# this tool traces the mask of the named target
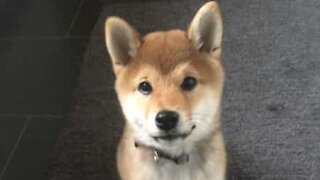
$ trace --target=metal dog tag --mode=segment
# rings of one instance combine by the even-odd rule
[[[158,163],[159,159],[159,155],[157,151],[155,149],[153,157],[155,162]]]

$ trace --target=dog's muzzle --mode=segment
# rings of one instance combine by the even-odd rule
[[[184,139],[188,137],[196,127],[196,125],[193,125],[190,130],[189,132],[183,133],[166,133],[163,135],[157,136],[153,136],[153,139],[156,141],[160,140],[164,140],[169,141],[177,139]]]

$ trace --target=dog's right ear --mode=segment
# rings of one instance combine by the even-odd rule
[[[138,47],[139,47],[141,43],[139,33],[134,29],[124,20],[118,17],[110,17],[106,20],[105,27],[106,45],[113,64],[113,67],[116,74],[121,68],[122,67],[128,64],[131,59],[136,55]]]

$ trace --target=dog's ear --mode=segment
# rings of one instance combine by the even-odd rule
[[[124,20],[118,17],[110,17],[106,20],[105,27],[106,45],[114,67],[117,73],[117,69],[128,64],[131,59],[136,55],[138,47],[139,47],[141,43],[139,33],[134,29]]]
[[[207,3],[200,8],[191,22],[189,27],[188,30],[188,37],[192,42],[195,47],[196,48],[200,51],[210,52],[221,48],[221,44],[223,31],[222,17],[221,16],[220,10],[217,3],[212,1]]]

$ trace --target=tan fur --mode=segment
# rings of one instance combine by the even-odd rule
[[[146,148],[136,148],[134,145],[136,130],[131,123],[126,123],[121,141],[118,148],[117,159],[117,166],[122,180],[137,180],[162,179],[170,177],[178,179],[206,179],[221,180],[225,179],[226,160],[224,144],[222,132],[220,126],[220,102],[223,86],[223,81],[224,75],[221,63],[221,44],[222,28],[221,17],[219,9],[215,2],[209,2],[201,8],[192,22],[188,31],[174,30],[162,32],[153,32],[140,39],[138,34],[127,24],[122,22],[123,20],[113,17],[108,19],[106,25],[106,38],[108,50],[111,55],[116,76],[116,81],[115,88],[120,102],[127,116],[126,112],[131,110],[126,108],[126,103],[129,99],[133,99],[135,111],[143,113],[144,124],[149,120],[150,114],[166,109],[174,110],[180,112],[184,115],[185,124],[191,123],[192,119],[193,112],[207,97],[212,98],[210,102],[214,102],[214,109],[207,111],[213,111],[211,119],[208,125],[211,129],[206,136],[200,140],[194,141],[195,145],[199,146],[201,154],[194,156],[204,157],[205,159],[192,174],[188,166],[183,167],[183,165],[169,166],[174,169],[179,167],[184,168],[189,175],[178,174],[170,176],[164,174],[158,169],[162,169],[153,161],[153,156],[152,151]],[[197,27],[197,21],[202,18],[208,18],[202,14],[211,14],[207,17],[214,17],[210,21],[214,22],[215,29],[209,37],[215,38],[212,43],[201,42],[196,31],[201,31]],[[121,27],[130,28],[124,31],[133,42],[134,46],[123,48],[112,45],[114,40],[108,39],[108,35],[112,35],[114,24],[119,24],[120,21]],[[188,92],[181,90],[180,85],[185,76],[194,76],[198,81],[198,86],[194,91]],[[137,85],[145,79],[152,84],[153,90],[151,95],[147,96],[143,95],[137,91]],[[121,60],[115,59],[115,51],[125,53],[122,57],[127,57],[127,59]],[[183,146],[188,147],[186,151],[190,152],[192,157],[193,150],[182,142]],[[201,44],[207,44],[205,50],[201,50]],[[199,163],[200,161],[191,159],[189,163]],[[126,51],[135,52],[132,54]]]

